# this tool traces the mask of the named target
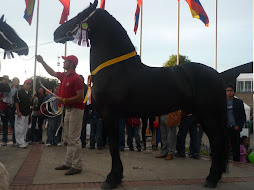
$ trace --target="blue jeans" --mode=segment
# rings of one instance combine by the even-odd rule
[[[131,127],[127,126],[128,130],[128,135],[129,143],[128,141],[129,148],[133,148],[133,137],[135,137],[136,144],[136,148],[140,149],[141,148],[140,141],[139,131],[139,127]]]
[[[15,108],[12,106],[7,106],[6,110],[4,112],[5,116],[1,116],[1,119],[3,123],[3,135],[2,142],[6,142],[7,144],[8,140],[8,125],[10,121],[11,128],[12,126],[13,132],[12,139],[13,143],[16,143],[15,134],[14,124],[15,120]]]
[[[47,138],[46,143],[48,144],[57,145],[61,140],[61,135],[60,137],[61,133],[60,135],[59,131],[57,136],[55,136],[57,130],[61,123],[62,115],[58,115],[60,116],[49,118],[48,119],[47,134]]]
[[[125,147],[125,123],[126,119],[124,118],[120,118],[119,121],[119,134],[120,142],[119,140],[120,144],[120,149],[124,149]]]
[[[82,123],[81,137],[80,137],[82,144],[82,145],[86,145],[87,144],[86,141],[87,131],[86,133],[86,128],[89,115],[89,113],[88,112],[84,112]]]
[[[186,136],[189,130],[190,136],[190,145],[189,150],[190,155],[194,156],[198,156],[200,152],[200,141],[197,129],[197,123],[194,119],[192,115],[190,116],[184,116],[181,118],[181,122],[179,126],[179,130],[177,136],[177,143],[176,148],[179,154],[183,155],[184,153],[185,155],[185,142]]]
[[[101,148],[103,147],[102,138],[102,120],[100,119],[96,119],[92,118],[91,120],[91,124],[90,139],[90,148],[95,148],[95,143],[97,140],[97,148]]]

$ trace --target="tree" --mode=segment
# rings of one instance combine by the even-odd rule
[[[40,85],[39,81],[40,82],[47,88],[51,90],[52,90],[57,83],[58,83],[57,79],[48,78],[39,76],[37,76],[36,79],[36,87],[37,89]],[[33,85],[33,77],[30,78],[30,79],[32,82]]]
[[[177,62],[177,55],[172,54],[167,62],[163,64],[163,67],[175,66]],[[192,62],[191,61],[187,56],[179,55],[179,64],[188,63]]]

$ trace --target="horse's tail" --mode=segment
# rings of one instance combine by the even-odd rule
[[[223,110],[222,119],[223,123],[222,127],[221,134],[220,138],[223,138],[221,139],[222,145],[221,145],[222,150],[221,154],[222,156],[221,165],[224,173],[228,171],[228,167],[229,151],[229,137],[227,123],[227,101],[226,96],[225,94],[225,98],[223,106]]]

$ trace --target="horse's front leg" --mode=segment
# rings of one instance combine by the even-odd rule
[[[117,185],[121,183],[123,176],[123,168],[122,163],[120,158],[119,147],[119,123],[118,119],[106,118],[104,120],[104,125],[106,128],[108,132],[110,147],[110,151],[112,159],[112,167],[111,171],[108,175],[101,188],[104,189],[111,189],[116,188]]]

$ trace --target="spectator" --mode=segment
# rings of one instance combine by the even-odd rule
[[[159,141],[158,142],[159,136],[160,135],[156,135],[157,131],[157,128],[154,127],[154,123],[155,119],[154,117],[143,117],[141,118],[142,122],[142,144],[144,148],[143,148],[145,151],[146,147],[146,132],[148,120],[149,118],[149,128],[152,132],[152,148],[153,150],[157,150],[158,145]]]
[[[12,122],[11,123],[11,127],[14,128],[14,120],[15,119],[11,120],[11,114],[10,116],[11,108],[11,103],[13,106],[12,102],[9,102],[8,94],[11,94],[9,93],[11,90],[9,84],[8,85],[9,80],[9,76],[5,75],[2,78],[1,84],[0,99],[0,113],[1,119],[3,123],[3,131],[2,146],[7,146],[8,138],[8,121]],[[14,141],[15,143],[15,139],[13,139]]]
[[[200,138],[199,138],[197,126],[198,124],[197,118],[193,115],[191,114],[187,114],[183,111],[181,111],[182,117],[181,116],[181,121],[179,126],[179,130],[177,136],[177,146],[176,144],[177,153],[174,155],[177,157],[184,157],[186,156],[185,151],[185,149],[186,137],[189,130],[190,137],[190,141],[189,154],[191,158],[195,159],[199,159],[200,157]]]
[[[96,141],[98,151],[99,150],[102,150],[103,146],[102,137],[102,130],[103,126],[102,124],[102,120],[99,115],[93,107],[91,115],[91,122],[90,139],[90,148],[88,149],[95,149],[95,143]]]
[[[240,133],[246,121],[246,116],[244,108],[243,101],[240,99],[234,97],[235,93],[235,89],[233,85],[232,84],[228,84],[226,88],[227,102],[227,110],[228,124],[230,140],[232,146],[233,158],[234,161],[240,161]]]
[[[39,142],[40,144],[44,144],[44,142],[42,140],[42,127],[44,119],[44,115],[41,113],[40,108],[40,107],[44,100],[45,96],[45,90],[41,87],[39,87],[36,92],[32,99],[31,105],[32,113],[32,125],[30,131],[29,140],[29,144],[31,144],[34,142]],[[39,127],[38,128],[38,129],[35,128]]]
[[[133,139],[135,136],[136,147],[138,150],[138,152],[141,152],[141,148],[139,132],[140,124],[141,126],[140,118],[127,118],[126,123],[126,127],[128,132],[128,136],[129,142],[128,141],[129,149],[132,151],[134,151],[133,144]]]
[[[84,112],[84,102],[83,104],[84,96],[84,89],[82,81],[80,77],[75,70],[78,64],[78,60],[76,56],[72,55],[66,57],[62,56],[64,60],[64,69],[67,71],[63,73],[56,72],[50,67],[47,64],[40,55],[36,56],[37,61],[41,63],[45,69],[50,75],[58,78],[61,82],[59,92],[58,101],[58,105],[64,104],[65,108],[64,125],[64,130],[66,131],[67,143],[67,151],[64,165],[54,168],[57,170],[68,170],[64,175],[72,175],[76,174],[81,173],[82,169],[81,151],[82,149],[80,137],[81,135],[82,124],[82,120]]]
[[[48,124],[47,125],[47,135],[46,146],[52,146],[50,145],[57,146],[61,146],[61,136],[62,128],[59,130],[57,136],[56,135],[57,130],[59,127],[61,123],[62,118],[62,114],[54,117],[49,117],[47,120]],[[57,96],[58,96],[59,88],[59,84],[57,84],[54,88],[53,93]],[[57,103],[57,99],[55,99],[53,103],[54,109],[55,110],[61,109],[62,108],[58,108]],[[44,100],[44,102],[50,99],[53,96],[50,94],[48,94]]]
[[[172,160],[175,152],[176,146],[176,128],[180,122],[181,118],[181,112],[179,111],[175,111],[177,112],[168,113],[170,114],[160,116],[159,120],[159,124],[161,133],[161,141],[162,145],[161,152],[159,156],[156,156],[156,158],[165,158],[165,160]]]
[[[249,144],[249,140],[247,136],[243,136],[241,137],[240,152],[240,162],[242,163],[246,163],[248,155],[249,155],[249,149],[248,151]]]
[[[119,140],[120,146],[120,151],[124,151],[125,147],[125,123],[126,119],[124,118],[120,118],[119,121],[119,134],[120,142]]]
[[[84,114],[83,117],[82,124],[81,137],[80,137],[82,145],[82,148],[85,148],[87,143],[86,144],[87,129],[86,130],[88,119],[89,121],[90,105],[85,104]],[[84,96],[86,95],[88,88],[88,87],[85,83],[84,77],[81,75],[79,75],[81,78],[83,82],[84,90]]]
[[[26,79],[23,86],[24,87],[17,91],[14,97],[15,107],[16,107],[15,122],[15,131],[16,143],[22,148],[26,148],[27,146],[26,142],[25,144],[25,139],[28,129],[28,123],[30,111],[31,91],[30,92],[31,85],[31,81]]]

